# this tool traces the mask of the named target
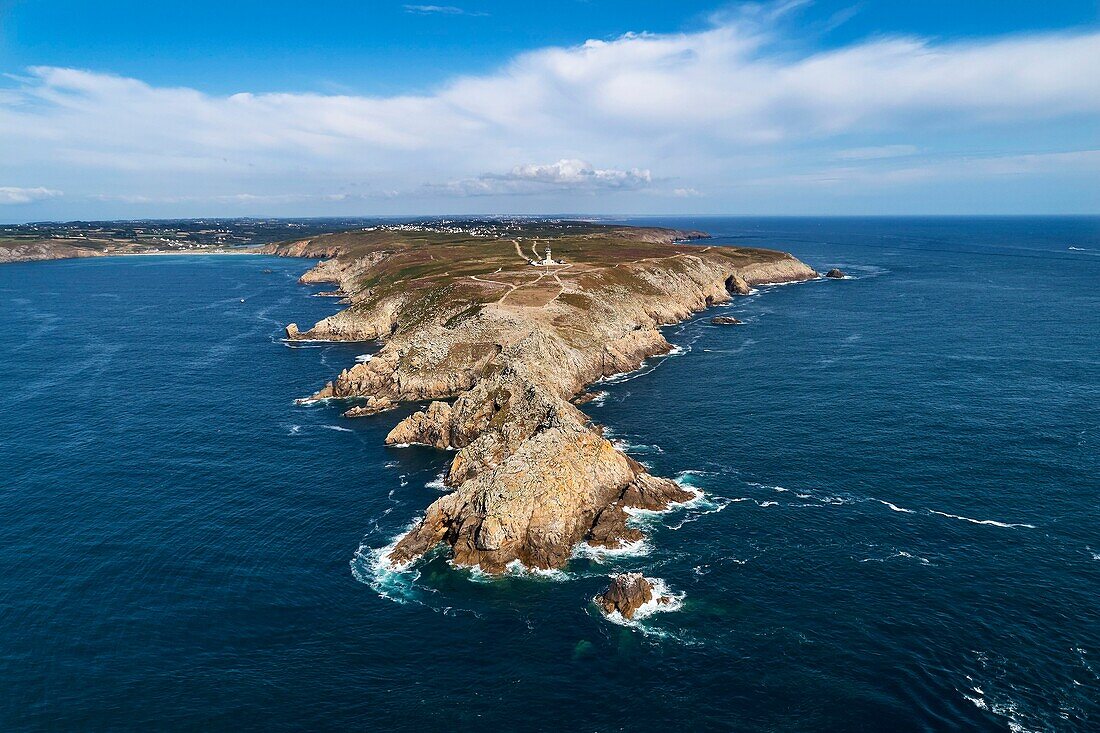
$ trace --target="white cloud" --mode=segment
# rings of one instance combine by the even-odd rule
[[[825,157],[857,164],[885,158],[931,154],[926,141],[968,134],[1019,149],[1010,136],[1030,124],[1041,147],[1064,145],[1057,131],[1041,132],[1053,120],[1095,120],[1100,110],[1100,75],[1081,71],[1100,67],[1100,32],[1054,33],[944,43],[916,38],[874,38],[834,49],[796,55],[776,24],[787,6],[761,5],[758,10],[717,18],[715,26],[694,33],[636,34],[564,48],[547,48],[520,55],[494,73],[453,79],[430,94],[379,96],[278,93],[215,95],[84,70],[37,67],[0,90],[0,176],[35,175],[70,192],[111,180],[112,193],[217,199],[246,189],[260,196],[320,196],[356,182],[411,195],[561,194],[644,189],[658,176],[684,191],[704,188],[711,199],[724,186],[790,173],[808,149],[823,147]],[[888,136],[921,141],[922,145],[865,146],[859,142]],[[762,159],[753,171],[731,163],[752,157]],[[422,12],[445,12],[454,6],[424,6]],[[423,180],[455,182],[425,188]]]
[[[551,164],[541,165],[528,164],[514,167],[509,174],[492,177],[496,179],[570,188],[635,189],[648,185],[652,179],[650,171],[635,168],[630,170],[598,169],[589,163],[578,159],[563,159]]]
[[[58,197],[63,195],[61,191],[54,190],[42,187],[29,188],[11,187],[0,187],[0,205],[9,204],[23,204]]]
[[[649,170],[640,170],[636,168],[630,170],[600,169],[585,161],[577,159],[563,159],[551,164],[528,164],[516,166],[509,172],[504,174],[486,173],[477,177],[452,181],[440,186],[429,185],[427,188],[454,195],[533,194],[549,191],[602,192],[620,190],[635,190],[646,187],[653,181]]]
[[[947,156],[909,164],[893,160],[880,160],[878,165],[868,166],[851,165],[821,168],[812,171],[788,175],[743,180],[743,186],[783,187],[800,186],[829,187],[863,185],[880,187],[886,185],[908,185],[913,183],[991,180],[1014,178],[1036,178],[1053,174],[1094,174],[1100,177],[1100,149],[1031,154]]]

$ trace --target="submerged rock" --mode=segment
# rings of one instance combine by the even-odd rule
[[[656,593],[652,582],[640,573],[626,573],[613,576],[609,587],[595,599],[597,603],[606,615],[618,612],[624,619],[632,619],[640,607],[654,599]]]
[[[825,277],[835,279],[843,279],[846,275],[840,269],[834,268],[828,271],[825,275]]]
[[[739,325],[743,323],[741,320],[731,316],[716,316],[711,319],[711,324],[718,325]]]

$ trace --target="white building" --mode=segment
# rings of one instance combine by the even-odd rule
[[[544,259],[540,261],[531,261],[531,264],[537,266],[549,266],[561,264],[562,263],[557,262],[552,259],[551,247],[547,243]]]

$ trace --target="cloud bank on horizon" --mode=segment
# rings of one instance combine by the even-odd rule
[[[30,67],[0,86],[0,202],[11,217],[18,206],[42,217],[64,218],[95,210],[128,215],[451,213],[458,212],[941,213],[1100,210],[1100,73],[1100,32],[1084,30],[947,41],[913,37],[873,37],[837,48],[804,50],[777,6],[716,16],[703,30],[671,34],[628,33],[617,38],[530,50],[491,73],[453,78],[429,93],[374,96],[244,92],[222,96],[84,69]],[[409,5],[410,12],[451,13],[454,6]]]

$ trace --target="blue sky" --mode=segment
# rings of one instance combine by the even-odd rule
[[[387,2],[67,2],[0,0],[0,220],[175,216],[478,213],[709,213],[713,214],[1100,213],[1100,2],[816,0],[743,3],[564,0],[541,2],[438,0],[439,4]]]

